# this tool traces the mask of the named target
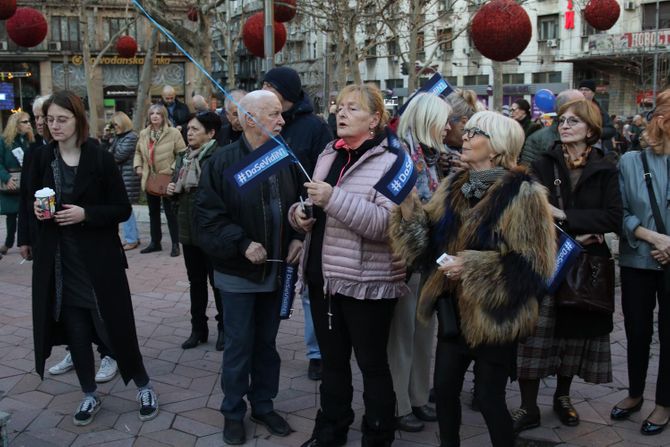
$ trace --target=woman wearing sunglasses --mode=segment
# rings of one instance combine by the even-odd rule
[[[515,165],[524,140],[523,130],[516,121],[494,112],[484,111],[473,115],[464,126],[461,161],[468,164],[468,169],[444,179],[427,204],[422,205],[417,194],[410,195],[392,214],[389,236],[396,252],[410,265],[423,268],[427,278],[420,295],[416,316],[426,324],[437,306],[439,327],[434,376],[436,407],[442,447],[460,446],[461,401],[460,397],[466,370],[474,360],[475,391],[493,446],[512,446],[514,442],[513,423],[506,406],[505,389],[508,379],[515,377],[516,346],[519,339],[530,334],[537,320],[538,304],[554,265],[555,237],[550,210],[545,191],[524,169]],[[436,262],[444,252],[449,258],[438,266]]]
[[[0,142],[0,182],[4,187],[0,192],[0,214],[6,215],[6,224],[7,232],[5,242],[0,248],[0,259],[13,246],[17,229],[17,218],[19,206],[19,184],[20,178],[12,175],[12,173],[21,173],[24,152],[34,140],[34,136],[28,113],[24,112],[17,112],[10,116]]]
[[[548,189],[554,220],[570,235],[578,240],[589,255],[610,258],[611,254],[604,240],[604,233],[619,233],[622,225],[622,206],[616,165],[604,158],[602,151],[594,146],[601,138],[601,116],[597,106],[583,98],[567,102],[558,109],[558,129],[560,141],[531,165],[540,182]],[[519,346],[518,372],[521,395],[521,407],[513,411],[516,432],[540,426],[540,412],[536,402],[541,378],[553,375],[558,377],[553,399],[553,410],[565,426],[579,425],[579,415],[571,403],[570,390],[573,377],[578,376],[588,383],[606,383],[612,381],[612,370],[609,335],[613,328],[612,314],[581,310],[558,306],[553,296],[546,296],[542,303],[539,322],[532,336]]]

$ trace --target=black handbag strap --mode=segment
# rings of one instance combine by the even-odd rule
[[[553,183],[554,183],[555,188],[558,201],[559,208],[564,211],[564,205],[563,198],[562,198],[560,186],[562,182],[560,179],[559,174],[557,163],[554,163],[553,166],[554,174],[555,178]]]
[[[647,187],[653,216],[656,224],[657,231],[663,234],[667,234],[666,228],[659,209],[653,189],[652,180],[652,175],[650,172],[646,151],[642,150],[640,153],[643,166],[645,183]]]

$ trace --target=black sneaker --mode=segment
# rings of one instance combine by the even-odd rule
[[[522,431],[538,427],[540,426],[541,422],[539,411],[535,413],[531,414],[524,408],[519,408],[512,411],[511,415],[513,422],[513,427],[514,433],[518,434]]]
[[[226,444],[231,445],[240,445],[246,442],[245,428],[244,427],[243,421],[226,418],[225,417],[224,422],[223,439]]]
[[[78,407],[77,411],[73,417],[73,421],[74,425],[80,426],[84,426],[90,424],[93,420],[96,413],[100,410],[101,404],[100,399],[96,396],[90,396],[86,395]]]
[[[140,404],[139,415],[139,419],[144,422],[154,419],[158,413],[158,402],[157,397],[153,389],[149,388],[144,388],[146,389],[139,390],[137,396],[137,400]]]
[[[317,381],[322,379],[322,359],[310,359],[308,369],[308,379]]]
[[[293,431],[284,418],[274,411],[261,415],[257,415],[252,412],[250,419],[254,422],[263,425],[274,435],[284,437],[289,435]]]

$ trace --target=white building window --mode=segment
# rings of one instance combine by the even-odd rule
[[[538,27],[537,25],[538,33],[538,41],[545,41],[551,39],[559,39],[559,16],[556,14],[552,15],[538,16]]]

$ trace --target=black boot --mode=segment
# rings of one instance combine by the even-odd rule
[[[217,341],[215,346],[217,351],[223,351],[224,349],[224,333],[223,329],[222,329],[218,331]]]
[[[141,250],[140,251],[142,254],[154,252],[161,251],[162,249],[160,242],[157,243],[152,241],[148,246]]]
[[[208,333],[206,332],[193,331],[189,337],[182,345],[182,349],[190,349],[196,347],[200,343],[207,343]]]
[[[180,250],[179,243],[173,243],[170,255],[172,257],[176,257],[180,255]]]
[[[361,442],[361,447],[386,447],[391,446],[395,438],[396,423],[395,418],[388,421],[383,421],[379,420],[371,421],[364,415],[361,426],[361,429],[363,435]]]

